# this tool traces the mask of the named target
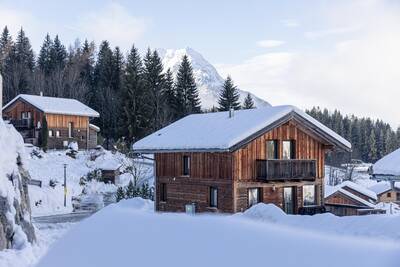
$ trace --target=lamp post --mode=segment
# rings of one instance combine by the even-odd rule
[[[66,176],[66,172],[67,164],[62,165],[64,166],[64,207],[66,207],[66,203],[67,191],[67,187]]]

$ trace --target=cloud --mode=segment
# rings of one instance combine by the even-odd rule
[[[271,48],[278,47],[286,43],[284,41],[276,40],[262,40],[257,42],[257,45],[264,48]]]
[[[112,3],[97,11],[93,11],[83,16],[76,28],[87,38],[95,40],[99,42],[106,40],[110,41],[111,44],[115,46],[120,46],[123,50],[128,50],[134,42],[141,38],[148,26],[149,20],[131,15],[123,6],[117,3]]]
[[[332,35],[336,35],[349,33],[353,33],[360,29],[358,28],[360,27],[351,26],[349,27],[340,27],[322,30],[316,31],[309,31],[304,34],[306,38],[313,39],[321,38],[324,37]]]
[[[300,25],[296,20],[290,19],[286,19],[281,21],[282,23],[285,27],[294,28],[300,26]]]
[[[324,41],[317,38],[313,43],[313,49],[307,49],[309,44],[306,39],[303,50],[301,46],[288,52],[265,53],[248,59],[235,65],[219,65],[218,69],[223,75],[230,74],[241,89],[248,90],[276,105],[281,104],[293,104],[303,108],[318,106],[341,110],[342,112],[382,119],[390,123],[395,127],[400,126],[399,108],[400,90],[400,6],[393,6],[387,2],[379,1],[369,1],[367,5],[363,0],[354,3],[330,9],[329,13],[323,16],[324,20],[315,22],[328,25],[330,29],[337,29],[320,35],[331,34],[333,38],[328,42],[318,43]],[[349,29],[358,25],[358,30],[338,30],[340,25],[348,25]],[[346,31],[352,34],[339,34]]]

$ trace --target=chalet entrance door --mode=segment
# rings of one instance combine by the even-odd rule
[[[293,187],[284,187],[283,197],[284,203],[283,202],[284,210],[287,214],[294,214],[295,201],[295,197]]]

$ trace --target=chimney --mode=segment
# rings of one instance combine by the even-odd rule
[[[229,110],[229,118],[235,117],[234,116],[234,110],[235,109],[231,108]]]
[[[1,73],[0,76],[0,118],[2,118],[2,107],[3,107],[2,103],[3,95],[3,81]]]
[[[43,92],[41,90],[40,92],[40,96],[43,96]]]

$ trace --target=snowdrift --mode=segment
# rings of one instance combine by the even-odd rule
[[[231,216],[202,215],[192,216],[183,214],[153,213],[153,203],[137,198],[111,205],[79,224],[54,246],[37,266],[42,267],[133,266],[251,266],[342,266],[380,266],[397,267],[400,248],[398,237],[391,237],[390,231],[399,223],[398,217],[376,216],[376,220],[386,222],[382,228],[392,225],[387,231],[386,238],[377,238],[363,235],[363,231],[351,233],[351,229],[364,228],[375,228],[376,224],[370,224],[372,217],[358,217],[353,225],[350,220],[342,225],[350,228],[347,235],[334,234],[340,225],[335,229],[331,228],[327,231],[322,227],[325,223],[336,224],[342,219],[331,216],[295,216],[286,215],[276,207],[263,204],[257,205],[245,213]],[[302,227],[291,227],[296,224]],[[332,223],[328,220],[337,220]]]

